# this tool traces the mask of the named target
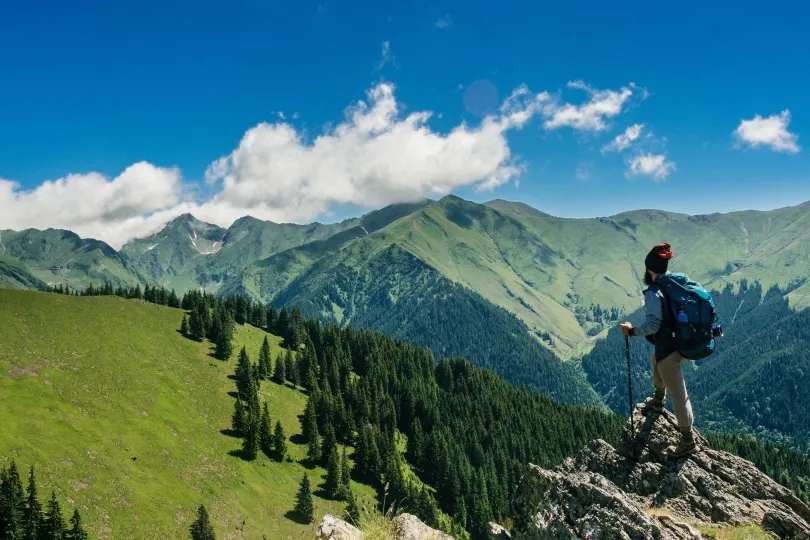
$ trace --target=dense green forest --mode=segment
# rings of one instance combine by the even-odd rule
[[[320,262],[296,280],[273,302],[277,305],[296,305],[306,317],[323,319],[328,322],[348,324],[356,328],[367,328],[429,348],[440,356],[459,356],[467,358],[479,366],[492,370],[507,381],[517,386],[525,385],[530,391],[547,394],[562,402],[596,405],[601,402],[575,365],[564,362],[530,335],[528,328],[513,314],[488,302],[478,294],[445,278],[429,266],[397,246],[391,246],[369,260],[369,264],[361,268],[341,266],[338,271],[321,271],[326,262]]]
[[[773,287],[765,292],[758,282],[750,283],[743,281],[737,290],[728,287],[713,293],[725,336],[718,341],[717,352],[702,362],[684,364],[688,390],[692,398],[698,427],[719,431],[746,432],[763,439],[795,447],[803,451],[810,450],[810,409],[802,391],[810,381],[810,372],[807,368],[807,348],[810,341],[810,310],[794,311],[784,297],[792,290]],[[624,341],[618,330],[613,330],[581,361],[588,380],[614,411],[627,415],[626,380],[624,360]],[[631,341],[632,350],[633,384],[639,398],[652,390],[649,356],[653,347],[641,338]],[[643,311],[639,310],[628,318],[635,323],[641,322]]]

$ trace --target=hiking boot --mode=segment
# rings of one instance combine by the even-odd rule
[[[659,400],[652,397],[647,397],[643,403],[643,411],[645,412],[651,410],[658,413],[662,413],[664,410],[664,404],[663,400]]]
[[[700,448],[695,441],[693,432],[690,427],[685,430],[681,429],[681,440],[677,446],[668,448],[667,451],[671,459],[677,459],[690,456],[700,451]]]

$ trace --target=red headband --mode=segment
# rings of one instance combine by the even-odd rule
[[[664,243],[658,244],[655,248],[657,252],[659,258],[665,259],[669,259],[673,258],[673,253],[671,250],[671,245],[665,242]]]

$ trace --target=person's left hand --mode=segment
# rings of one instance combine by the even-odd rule
[[[629,337],[630,336],[630,332],[633,328],[633,324],[629,322],[625,322],[620,325],[620,326],[622,333],[625,337]]]

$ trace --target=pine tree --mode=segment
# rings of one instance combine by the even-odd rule
[[[204,325],[202,317],[201,317],[198,309],[192,309],[191,314],[189,320],[189,332],[192,337],[198,340],[202,340],[204,337]]]
[[[271,371],[270,346],[266,335],[265,337],[260,350],[258,364],[259,362],[259,371],[262,379],[269,379],[271,375]]]
[[[346,498],[347,501],[346,512],[348,516],[356,527],[361,525],[360,520],[361,522],[360,510],[354,495],[353,490],[349,489]]]
[[[215,356],[222,360],[228,360],[233,353],[232,334],[232,330],[220,329],[215,344]]]
[[[33,464],[30,469],[27,499],[23,516],[23,534],[22,538],[25,540],[38,540],[40,525],[43,521],[41,504],[38,500],[35,475]]]
[[[288,348],[285,354],[285,373],[286,379],[293,383],[293,385],[297,386],[297,376],[294,374],[296,365],[295,364],[292,353]]]
[[[260,445],[263,451],[268,457],[272,457],[274,442],[272,431],[271,421],[267,404],[267,402],[264,402],[260,425]]]
[[[321,447],[321,456],[325,464],[327,464],[333,452],[337,455],[337,441],[335,431],[331,424],[327,424]]]
[[[278,312],[274,306],[267,307],[266,318],[266,326],[267,332],[273,334],[278,335],[276,327],[278,319]]]
[[[348,501],[348,494],[351,489],[351,483],[350,479],[351,471],[348,460],[346,448],[345,445],[342,450],[341,463],[340,470],[341,468],[340,488],[341,486],[340,494],[340,498]]]
[[[337,449],[333,447],[330,452],[328,457],[327,472],[325,479],[324,488],[329,497],[336,499],[340,499],[341,489],[341,477],[340,464],[338,456]]]
[[[186,315],[184,313],[181,324],[180,331],[183,336],[188,336],[189,334],[189,325],[188,320]]]
[[[14,459],[6,470],[2,468],[0,476],[0,538],[16,538],[20,536],[23,523],[23,512],[25,508],[25,497],[21,480]]]
[[[244,407],[241,400],[237,398],[234,405],[234,411],[232,415],[232,430],[237,433],[243,434],[246,428],[246,420]]]
[[[305,523],[311,523],[314,519],[314,507],[312,498],[310,484],[306,472],[305,472],[296,495],[295,511]]]
[[[205,506],[200,505],[197,514],[197,518],[191,525],[190,530],[191,540],[215,540],[216,536],[213,527],[210,522],[209,516]]]
[[[244,459],[251,461],[255,460],[258,454],[260,443],[260,428],[259,415],[252,412],[248,416],[247,425],[244,434],[242,450]]]
[[[232,344],[234,329],[234,322],[227,310],[221,309],[215,318],[217,322],[214,326],[216,327],[215,346],[216,344],[215,356],[222,360],[228,360],[232,354],[233,350],[233,344]]]
[[[318,463],[320,460],[322,455],[321,453],[320,438],[317,433],[317,430],[315,430],[314,435],[311,435],[308,440],[308,446],[306,459],[311,463]]]
[[[173,288],[168,296],[167,303],[169,307],[176,308],[180,307],[180,302],[174,289]]]
[[[42,525],[43,525],[41,533],[50,540],[63,540],[65,532],[66,526],[64,519],[62,515],[60,506],[55,496],[55,492],[52,492],[52,497],[48,504],[44,519]]]
[[[247,305],[245,299],[240,294],[236,299],[234,318],[236,323],[241,325],[245,324],[247,316]]]
[[[310,395],[305,406],[304,414],[301,418],[301,424],[302,434],[305,441],[309,442],[311,438],[317,436],[318,427],[314,401],[314,397]]]
[[[280,353],[276,360],[275,366],[275,370],[273,380],[278,384],[284,385],[286,379],[285,372],[285,366],[284,361]]]
[[[81,517],[78,510],[76,508],[70,520],[71,528],[65,535],[65,540],[88,540],[88,534],[83,527],[81,521]]]
[[[273,446],[276,460],[279,462],[283,461],[287,451],[286,442],[286,437],[280,421],[277,421],[273,439]]]
[[[289,314],[286,307],[282,307],[279,312],[279,315],[276,326],[276,334],[284,339],[285,345],[290,346],[290,338],[289,334],[290,326],[290,319]]]
[[[249,391],[249,387],[251,383],[251,364],[244,345],[240,351],[235,372],[237,388],[240,395],[246,395]]]

